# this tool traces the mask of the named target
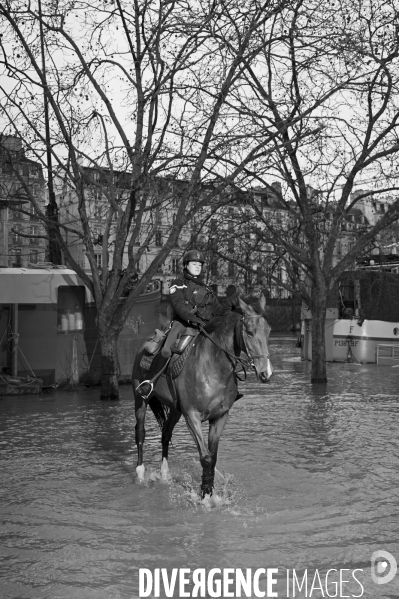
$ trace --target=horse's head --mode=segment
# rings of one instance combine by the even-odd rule
[[[264,315],[264,310],[266,303],[265,297],[262,295],[258,303],[261,309],[259,313],[252,307],[239,298],[239,304],[243,314],[241,326],[242,336],[242,348],[247,354],[253,363],[257,377],[261,382],[265,383],[269,381],[273,372],[273,368],[270,361],[270,357],[268,345],[268,341],[271,329]]]

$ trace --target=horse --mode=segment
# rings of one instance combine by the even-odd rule
[[[136,418],[135,435],[138,455],[136,471],[139,481],[144,480],[143,448],[145,436],[145,421],[147,406],[150,406],[162,429],[162,454],[161,477],[167,481],[169,475],[168,460],[168,450],[174,428],[182,414],[198,448],[202,472],[201,494],[203,499],[207,494],[212,496],[219,440],[227,420],[229,412],[237,397],[237,362],[244,362],[239,358],[242,351],[247,355],[249,361],[247,365],[254,369],[259,380],[263,383],[270,381],[273,371],[269,355],[268,341],[271,328],[267,322],[264,311],[265,299],[263,295],[258,303],[258,311],[238,297],[237,309],[229,312],[214,322],[210,321],[195,339],[182,371],[172,384],[169,377],[162,375],[150,395],[145,399],[134,390],[145,377],[140,367],[142,347],[138,351],[133,365],[132,382],[135,401],[135,414]],[[209,433],[207,446],[204,440],[202,426],[203,421],[209,421]],[[164,409],[168,407],[168,415]]]

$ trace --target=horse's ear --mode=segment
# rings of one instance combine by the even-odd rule
[[[227,299],[232,297],[237,298],[241,296],[243,292],[242,288],[238,285],[234,285],[232,284],[227,287],[226,291],[226,295]]]
[[[228,298],[235,297],[237,294],[237,289],[235,285],[231,284],[226,289],[226,297]]]
[[[244,314],[249,312],[250,310],[249,305],[245,303],[246,302],[239,297],[238,296],[239,306]]]
[[[260,297],[259,305],[260,305],[262,311],[264,311],[266,307],[266,298],[264,294],[262,293]]]

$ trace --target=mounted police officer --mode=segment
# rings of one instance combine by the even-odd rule
[[[169,292],[170,301],[173,311],[174,326],[172,328],[172,332],[175,328],[179,331],[188,326],[194,326],[203,325],[217,315],[224,313],[224,308],[222,307],[213,291],[203,283],[201,276],[201,272],[204,261],[202,254],[196,250],[190,250],[184,255],[183,262],[183,275],[173,280]],[[166,357],[168,350],[164,347],[162,354]]]
[[[188,327],[198,327],[209,321],[215,316],[221,316],[226,313],[227,307],[222,305],[213,291],[203,283],[201,276],[202,267],[205,261],[201,252],[193,249],[188,251],[183,258],[183,274],[172,281],[169,292],[170,301],[173,311],[173,321],[172,326],[161,352],[164,360],[162,365],[157,359],[158,372],[162,371],[171,355],[171,347],[181,332]],[[143,381],[137,389],[138,393],[143,396],[147,396],[151,391],[151,381]],[[153,378],[157,378],[157,374]]]

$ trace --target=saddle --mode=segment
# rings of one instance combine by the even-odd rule
[[[193,334],[187,334],[184,332],[176,343],[176,348],[172,346],[172,354],[173,354],[166,371],[166,375],[175,380],[181,372],[184,366],[191,349],[193,347],[195,338],[199,335],[199,331],[194,329],[189,329],[193,331]]]
[[[172,356],[167,369],[166,373],[174,379],[180,374],[192,346],[192,342],[200,332],[196,329],[188,327],[182,331],[176,342],[171,346]],[[140,367],[147,372],[150,371],[155,358],[159,353],[166,340],[169,330],[165,333],[156,328],[154,335],[145,342],[140,363]]]

